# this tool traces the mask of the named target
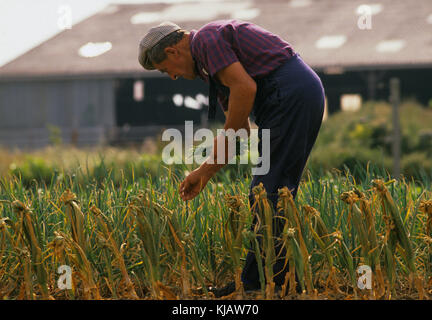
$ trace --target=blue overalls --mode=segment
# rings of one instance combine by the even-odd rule
[[[258,136],[261,137],[261,129],[270,128],[270,171],[265,175],[257,175],[252,178],[249,195],[249,201],[251,208],[254,203],[254,197],[252,193],[252,188],[262,182],[267,193],[268,199],[272,202],[275,214],[279,189],[286,185],[291,191],[294,198],[296,196],[302,173],[306,164],[308,157],[315,142],[322,122],[325,100],[324,88],[318,75],[305,63],[297,53],[281,66],[263,78],[255,80],[257,84],[257,91],[253,108],[256,123],[260,130]],[[250,251],[247,256],[242,275],[242,281],[250,286],[259,288],[259,276],[257,264],[254,253]],[[274,282],[278,285],[283,285],[287,268],[282,270],[285,262],[283,253],[274,266]],[[209,117],[214,110],[215,100],[215,86],[219,90],[223,90],[229,94],[228,88],[221,88],[214,80],[210,80]],[[259,155],[262,156],[261,140],[258,145]],[[275,230],[282,230],[282,226],[278,225]],[[278,247],[275,252],[278,254]]]

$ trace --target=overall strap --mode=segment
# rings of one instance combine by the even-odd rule
[[[208,119],[210,120],[214,120],[215,118],[217,105],[218,103],[218,93],[225,95],[227,97],[229,97],[230,92],[229,88],[217,82],[215,78],[209,75],[209,98]]]
[[[208,120],[214,120],[215,118],[217,102],[217,86],[213,78],[209,76],[209,97],[208,116]]]

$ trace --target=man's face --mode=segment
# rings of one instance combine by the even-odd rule
[[[191,80],[195,79],[197,75],[195,71],[195,67],[193,61],[189,61],[186,56],[179,51],[174,48],[167,48],[166,52],[168,57],[160,63],[153,63],[154,67],[163,73],[167,73],[171,79],[175,80],[181,77],[186,79]]]

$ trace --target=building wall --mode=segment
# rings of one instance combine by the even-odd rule
[[[358,94],[362,96],[363,101],[370,100],[374,100],[389,101],[390,91],[390,82],[391,78],[398,78],[400,81],[400,94],[402,100],[409,99],[415,99],[421,104],[425,106],[429,105],[432,101],[432,68],[425,68],[421,69],[389,69],[348,71],[338,74],[326,74],[322,72],[318,72],[324,86],[328,102],[329,114],[341,110],[340,99],[343,94]]]
[[[166,126],[167,125],[184,125],[185,120],[192,121],[198,124],[202,124],[202,117],[207,118],[208,106],[208,84],[201,80],[189,81],[191,80],[180,79],[173,81],[167,77],[154,77],[150,78],[134,79],[130,78],[117,80],[116,91],[116,118],[118,126],[128,125],[134,127],[156,125]],[[136,100],[134,96],[134,84],[137,80],[143,83],[144,92],[140,101]],[[222,109],[218,106],[215,120],[224,123],[225,119]]]
[[[91,79],[93,80],[28,81],[0,83],[0,145],[9,147],[30,148],[37,148],[47,145],[50,141],[50,126],[59,128],[63,142],[79,145],[87,145],[104,142],[111,128],[115,126],[114,92],[112,80]]]

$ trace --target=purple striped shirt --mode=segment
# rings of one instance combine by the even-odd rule
[[[295,54],[293,49],[290,44],[283,40],[278,36],[252,23],[236,20],[222,20],[209,23],[205,25],[197,31],[192,29],[190,32],[190,42],[191,52],[196,64],[199,75],[205,82],[209,82],[209,75],[214,78],[214,75],[219,71],[235,62],[239,61],[250,76],[255,79],[261,78],[277,68]],[[224,111],[228,111],[228,98],[219,91],[218,96],[219,103]]]

